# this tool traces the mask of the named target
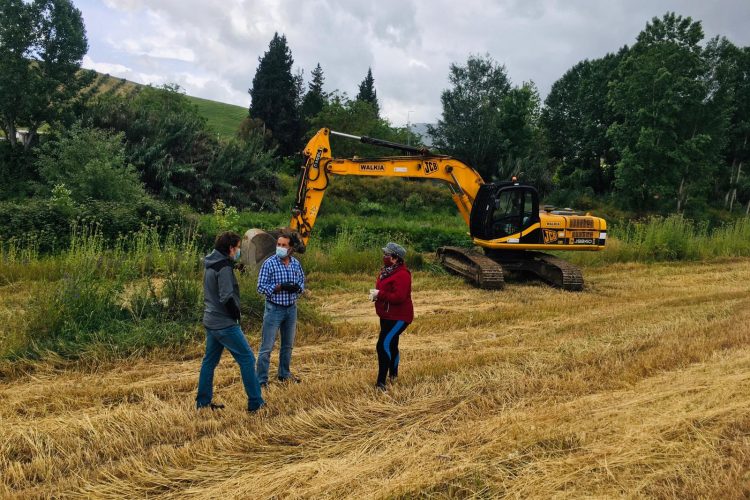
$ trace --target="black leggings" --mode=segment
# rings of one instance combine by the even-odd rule
[[[395,378],[398,374],[399,355],[398,344],[400,334],[408,327],[409,323],[402,321],[384,319],[380,318],[380,333],[376,348],[378,356],[379,368],[377,384],[385,384],[387,374]]]

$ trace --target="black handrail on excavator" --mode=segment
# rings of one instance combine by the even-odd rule
[[[388,141],[381,139],[364,136],[358,136],[330,130],[331,135],[334,135],[359,141],[363,143],[398,150],[409,153],[413,153],[424,156],[437,156],[432,153],[424,146],[417,147]]]

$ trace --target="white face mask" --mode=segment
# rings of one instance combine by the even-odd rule
[[[288,249],[286,248],[280,247],[276,247],[276,256],[280,257],[278,258],[283,258],[287,257],[288,253]]]

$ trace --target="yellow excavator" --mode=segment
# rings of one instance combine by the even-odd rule
[[[374,138],[350,135],[322,128],[308,142],[303,152],[304,159],[289,227],[299,235],[298,250],[303,251],[311,236],[324,196],[332,177],[342,175],[430,179],[445,182],[451,190],[453,200],[469,228],[473,243],[482,248],[483,252],[459,247],[440,247],[437,251],[438,259],[443,266],[481,288],[498,289],[504,287],[504,275],[531,274],[558,288],[577,291],[583,289],[583,275],[578,267],[560,258],[540,252],[546,250],[598,251],[604,248],[606,240],[606,220],[597,217],[579,214],[569,209],[557,210],[552,207],[539,208],[539,196],[536,188],[515,181],[486,183],[475,170],[453,157],[430,152],[426,148],[400,144]],[[334,158],[330,146],[331,134],[382,147],[399,150],[406,155],[365,158]],[[253,229],[246,233],[242,255],[253,264],[261,262],[275,250],[275,234]]]

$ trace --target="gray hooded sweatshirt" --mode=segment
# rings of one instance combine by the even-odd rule
[[[217,250],[213,250],[204,260],[205,271],[204,276],[204,309],[203,324],[207,329],[216,330],[227,328],[238,324],[240,317],[239,307],[240,303],[239,286],[233,272],[233,263],[230,258]]]

